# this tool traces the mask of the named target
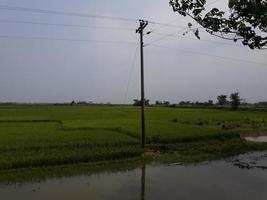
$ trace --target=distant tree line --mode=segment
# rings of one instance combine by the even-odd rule
[[[241,99],[238,92],[230,94],[229,99],[230,97],[230,101],[228,101],[227,96],[228,95],[219,95],[217,98],[217,105],[223,106],[227,105],[231,105],[231,107],[233,110],[237,110],[241,104]]]
[[[212,100],[208,100],[207,102],[198,102],[182,101],[178,104],[181,106],[216,106],[232,106],[230,107],[234,110],[237,110],[241,104],[241,99],[238,92],[236,92],[229,95],[229,99],[228,101],[228,96],[223,94],[218,96],[217,97],[217,101],[215,105]]]
[[[98,103],[91,101],[77,101],[77,102],[73,100],[69,105],[73,106],[76,105],[111,105],[111,103],[110,102],[104,103]]]
[[[267,102],[259,102],[255,104],[256,106],[261,107],[267,107]]]
[[[210,107],[214,106],[227,107],[231,107],[233,111],[234,110],[237,110],[240,106],[241,104],[246,105],[245,101],[241,99],[239,94],[240,93],[236,92],[229,95],[229,99],[228,100],[228,96],[223,94],[218,96],[217,97],[217,101],[215,104],[212,99],[204,102],[195,101],[182,101],[178,103],[180,104],[172,104],[168,101],[163,101],[159,100],[155,101],[154,107],[155,106],[159,106],[174,107],[178,106],[183,107],[191,107],[189,106],[196,107]],[[141,106],[141,101],[137,99],[134,99],[134,101],[133,105],[136,106]],[[149,100],[147,99],[146,98],[145,103],[146,106],[150,106]],[[267,106],[267,102],[261,102],[261,105],[266,106]]]
[[[181,106],[213,106],[214,104],[212,100],[208,100],[207,102],[203,102],[195,101],[197,102],[186,101],[182,101],[178,104]]]
[[[170,104],[170,102],[168,101],[157,101],[156,100],[155,105],[162,105],[169,106]]]
[[[141,106],[142,104],[141,105],[141,100],[137,99],[132,100],[134,101],[133,106]],[[145,99],[145,106],[149,106],[151,104],[149,102],[151,101],[149,99]]]

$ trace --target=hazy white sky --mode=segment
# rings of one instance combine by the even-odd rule
[[[69,102],[73,100],[80,100],[119,103],[128,103],[140,96],[139,59],[139,51],[133,63],[134,55],[138,46],[139,37],[133,30],[139,26],[138,22],[120,21],[57,15],[23,12],[7,10],[0,10],[0,36],[38,37],[86,40],[124,41],[133,42],[132,44],[123,43],[119,44],[87,42],[14,39],[0,38],[0,102]],[[173,28],[149,24],[147,31],[155,31],[145,37],[145,43],[149,43],[168,34],[176,33],[174,37],[170,37],[151,43],[169,48],[160,48],[152,45],[145,48],[145,71],[146,97],[152,101],[159,100],[168,100],[174,103],[182,100],[203,101],[210,99],[215,99],[217,95],[226,94],[237,91],[249,102],[262,101],[267,100],[266,85],[267,65],[255,63],[267,63],[267,51],[251,50],[239,44],[221,40],[205,33],[201,33],[202,40],[196,40],[192,34],[188,34],[185,38],[181,38],[183,31]],[[80,13],[139,19],[140,18],[158,22],[169,23],[186,27],[190,19],[181,16],[173,12],[167,0],[101,0],[71,0],[0,0],[0,5],[18,6],[22,7]],[[111,30],[105,30],[81,28],[8,23],[2,20],[8,20],[93,26],[104,26],[129,28],[133,31]],[[209,6],[225,7],[227,1],[220,0]],[[241,61],[217,57],[212,55],[234,58]],[[209,0],[210,4],[216,0]],[[129,89],[127,94],[128,81]],[[220,42],[216,43],[210,41]]]

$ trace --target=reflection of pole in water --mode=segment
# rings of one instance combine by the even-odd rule
[[[141,172],[142,170],[141,175],[141,200],[145,200],[145,188],[146,174],[146,165],[144,161],[142,164]]]

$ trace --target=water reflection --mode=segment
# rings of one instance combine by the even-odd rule
[[[267,142],[267,136],[248,136],[250,137],[246,137],[244,138],[248,141],[257,142]]]
[[[145,200],[145,189],[146,183],[145,185],[146,179],[146,165],[143,161],[141,169],[141,200]]]
[[[252,199],[265,200],[267,195],[266,185],[267,181],[267,170],[259,166],[267,166],[267,152],[262,153],[255,153],[230,159],[226,161],[218,161],[207,163],[202,163],[197,165],[177,166],[155,165],[147,164],[140,162],[133,164],[121,164],[116,167],[111,165],[106,169],[86,169],[82,167],[74,169],[71,168],[67,169],[62,168],[51,172],[51,169],[43,173],[44,177],[39,175],[34,178],[33,177],[39,173],[32,172],[26,174],[20,177],[32,176],[31,181],[22,182],[21,184],[0,185],[0,189],[1,199],[7,199],[18,200],[22,199],[33,200],[37,199],[39,200],[76,199],[83,200],[87,199],[102,200],[132,200],[183,199],[190,199],[221,200],[226,199],[247,200]],[[12,178],[16,178],[19,174],[14,174]],[[46,173],[48,173],[48,177],[44,178]],[[38,182],[38,176],[41,177]]]

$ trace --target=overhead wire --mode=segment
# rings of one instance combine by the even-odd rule
[[[137,19],[118,17],[107,16],[87,14],[77,13],[71,12],[55,11],[39,9],[27,8],[23,7],[7,6],[0,5],[0,9],[5,10],[9,10],[27,12],[50,14],[62,15],[73,16],[93,18],[103,19],[116,20],[129,21],[134,22],[138,21]],[[35,40],[45,40],[58,41],[81,42],[92,42],[99,43],[122,44],[137,44],[136,42],[122,41],[99,40],[85,39],[77,39],[61,38],[39,37],[14,36],[4,35],[0,35],[0,38],[14,39]],[[14,20],[1,20],[7,22],[14,23],[37,24],[41,25],[62,26],[76,27],[93,28],[106,29],[127,30],[131,29],[125,28],[115,27],[93,26],[80,25],[64,24],[47,23],[39,22],[34,22]],[[254,64],[266,65],[266,63],[262,63],[254,62],[247,60],[233,58],[209,54],[198,52],[176,49],[177,50],[190,53],[198,54],[206,56],[210,56],[224,59],[228,59],[236,61],[255,63]],[[145,45],[148,46],[150,45],[156,47],[172,49],[172,48],[160,45],[152,45],[156,42],[164,39],[167,37],[171,37],[178,33],[176,32],[174,33],[168,34],[149,43]],[[163,23],[152,21],[147,21],[150,23],[156,25],[172,27],[178,28],[185,27],[169,24],[171,23]],[[219,1],[217,0],[211,3]],[[207,41],[210,42],[212,41]],[[228,43],[223,43],[226,44]]]
[[[175,32],[168,34],[164,36],[154,40],[151,42],[145,45],[148,46],[149,46],[149,45],[154,43],[165,39],[166,38],[174,36],[177,33]],[[212,2],[206,4],[205,7],[209,7],[211,5],[221,0],[216,0]],[[160,26],[160,27],[149,32],[151,33],[155,33],[156,30],[162,29],[163,26]],[[166,24],[170,26],[176,26],[171,24],[177,19],[175,19],[173,20]],[[185,30],[184,31],[191,28],[188,27],[180,26],[180,28],[184,28],[181,30]],[[198,27],[201,28],[203,27]]]
[[[124,104],[126,104],[127,100],[127,98],[129,90],[131,79],[133,71],[136,61],[138,49],[138,46],[136,46],[136,47],[133,58],[132,63],[130,67],[130,68],[127,84],[126,91],[124,99]]]
[[[117,27],[105,26],[100,26],[86,25],[68,24],[55,23],[37,22],[16,20],[12,20],[0,19],[0,22],[7,23],[25,24],[29,24],[47,26],[58,26],[67,27],[82,28],[95,29],[114,30],[129,31],[133,31],[136,29],[132,28]],[[163,34],[156,32],[154,32],[156,30],[149,31],[154,33],[158,35],[162,35],[164,36],[153,41],[145,45],[147,46],[151,44],[164,39],[168,37],[174,37],[174,35],[178,32],[176,32],[169,34]],[[232,44],[227,43],[223,43],[214,41],[205,40],[201,39],[200,41],[203,41],[213,43],[228,45],[230,45]],[[193,41],[193,38],[181,37],[179,38],[192,39]],[[157,30],[161,29],[164,26],[160,26],[160,27],[156,29]],[[174,21],[172,20],[171,22],[167,23],[168,25]],[[231,45],[233,46],[237,46],[238,45]]]
[[[30,40],[41,40],[56,41],[60,41],[77,42],[83,42],[94,43],[98,43],[121,44],[127,44],[134,45],[138,44],[136,42],[122,41],[102,40],[84,39],[76,39],[64,38],[60,38],[42,37],[37,37],[19,36],[14,36],[4,35],[0,35],[0,38],[13,39]]]
[[[153,33],[154,33],[154,32],[162,29],[166,27],[167,26],[160,25],[159,26],[155,28],[148,32]],[[169,22],[165,24],[169,26],[172,25],[173,22],[177,20],[175,19],[173,20],[172,20]],[[180,29],[185,28],[187,27],[179,26]],[[153,25],[155,25],[154,23]]]
[[[120,41],[104,40],[100,40],[76,39],[58,38],[38,37],[32,37],[16,36],[12,36],[0,35],[0,38],[14,39],[31,40],[41,40],[58,41],[77,42],[95,43],[108,44],[123,44],[134,45],[139,44],[136,42]],[[267,65],[267,63],[264,63],[252,61],[249,60],[236,58],[223,56],[212,54],[205,53],[201,52],[193,51],[181,49],[159,45],[152,44],[149,46],[153,47],[162,48],[164,49],[175,50],[182,52],[194,54],[216,58],[218,58],[226,60],[230,60],[234,61],[250,63],[260,65]]]
[[[138,21],[138,19],[128,18],[121,17],[107,16],[91,14],[80,13],[72,12],[59,11],[40,9],[30,8],[14,6],[0,5],[0,9],[3,10],[17,11],[24,12],[38,13],[45,14],[52,14],[57,15],[72,16],[90,18],[94,18],[103,19],[112,20],[129,21],[134,22]]]
[[[145,47],[150,45],[156,42],[163,40],[168,37],[171,37],[179,33],[180,32],[185,31],[189,28],[185,28],[183,29],[178,32],[176,31],[169,34],[167,34],[161,37],[151,41],[151,42],[148,43],[144,45]]]
[[[205,42],[217,44],[224,45],[239,47],[243,47],[241,46],[236,44],[230,43],[221,42],[213,40],[201,39],[193,38],[182,36],[177,36],[168,34],[154,33],[156,34],[165,36],[172,37],[177,39],[178,38],[187,39],[196,41]]]
[[[133,18],[120,17],[110,16],[100,15],[92,14],[80,13],[72,12],[60,11],[50,10],[40,9],[21,7],[16,6],[0,5],[0,10],[18,11],[23,12],[37,13],[44,14],[51,14],[56,15],[71,16],[89,18],[103,19],[108,20],[115,20],[133,22],[139,22],[139,19]],[[151,20],[144,20],[147,21],[151,24],[169,27],[172,28],[182,28],[182,27],[178,25],[174,25],[166,23],[159,22]]]
[[[146,47],[154,43],[165,39],[165,38],[173,36],[177,34],[177,31],[174,32],[170,34],[165,35],[161,37],[151,41],[151,42],[145,44],[144,47]]]
[[[158,25],[167,27],[178,28],[178,29],[185,28],[184,26],[176,25],[168,23],[164,23],[158,22],[147,20],[150,24]]]
[[[99,15],[80,13],[70,12],[56,11],[40,9],[27,8],[23,7],[7,6],[0,5],[0,10],[5,10],[26,12],[57,15],[72,16],[80,17],[101,19],[108,20],[115,20],[133,22],[137,22],[140,20],[138,19],[109,16]],[[267,63],[256,62],[244,59],[223,56],[212,54],[194,51],[158,45],[153,44],[164,39],[168,37],[174,37],[177,33],[177,31],[169,34],[163,35],[159,38],[148,43],[144,46],[148,46],[165,49],[174,50],[187,53],[194,54],[227,60],[238,62],[242,62],[260,65],[267,65]],[[57,41],[80,42],[111,44],[129,44],[134,45],[138,44],[137,42],[121,41],[104,40],[82,39],[59,38],[43,37],[12,36],[6,35],[0,35],[0,38],[12,39],[33,40],[44,40]],[[122,27],[102,26],[85,25],[69,24],[55,23],[37,22],[17,20],[0,20],[0,22],[12,23],[23,24],[28,24],[48,26],[74,27],[78,28],[99,29],[115,30],[134,31],[134,29]],[[151,31],[152,32],[161,35],[155,32],[164,27],[177,28],[181,31],[185,31],[188,27],[181,26],[172,24],[174,20],[168,23],[164,23],[153,21],[148,20],[149,24],[158,25],[159,27]],[[127,101],[127,97],[129,90],[132,75],[137,56],[138,46],[137,46],[134,53],[132,62],[130,66],[129,76],[126,87],[125,102]],[[232,45],[227,43],[223,43],[215,41],[205,40],[201,40],[202,41],[214,43],[226,45],[236,46],[238,45]],[[216,0],[206,5],[208,6],[221,0]],[[181,37],[187,39],[191,39],[193,38]]]
[[[254,64],[260,65],[264,65],[267,66],[267,63],[258,62],[244,59],[230,57],[222,56],[214,54],[205,53],[196,51],[186,50],[177,48],[169,47],[161,45],[154,45],[154,44],[150,46],[154,47],[161,48],[165,49],[174,50],[178,51],[192,54],[196,54],[209,57],[222,59],[227,60],[238,62],[242,62]]]
[[[82,28],[95,29],[114,30],[128,31],[131,32],[135,30],[134,28],[113,27],[109,26],[98,26],[86,25],[68,24],[49,23],[39,22],[26,21],[16,20],[12,20],[0,19],[0,22],[8,23],[23,24],[29,24],[47,26],[58,26],[67,27]],[[197,40],[197,39],[190,38],[186,37],[174,36],[177,32],[175,32],[172,34],[164,34],[156,32],[153,32],[158,35],[162,35],[163,37],[151,42],[152,43],[165,39],[166,37],[170,37],[177,38],[177,37],[186,39]],[[202,39],[199,41],[201,41],[220,44],[234,46],[241,47],[236,45],[228,43],[225,43],[214,41]],[[146,45],[148,46],[150,43]],[[158,28],[157,30],[159,30]]]
[[[0,22],[5,23],[25,24],[37,25],[48,26],[54,26],[69,27],[80,28],[97,29],[115,30],[132,31],[136,30],[133,28],[116,27],[108,26],[103,26],[85,25],[69,24],[55,23],[37,22],[30,21],[12,20],[0,19]]]

